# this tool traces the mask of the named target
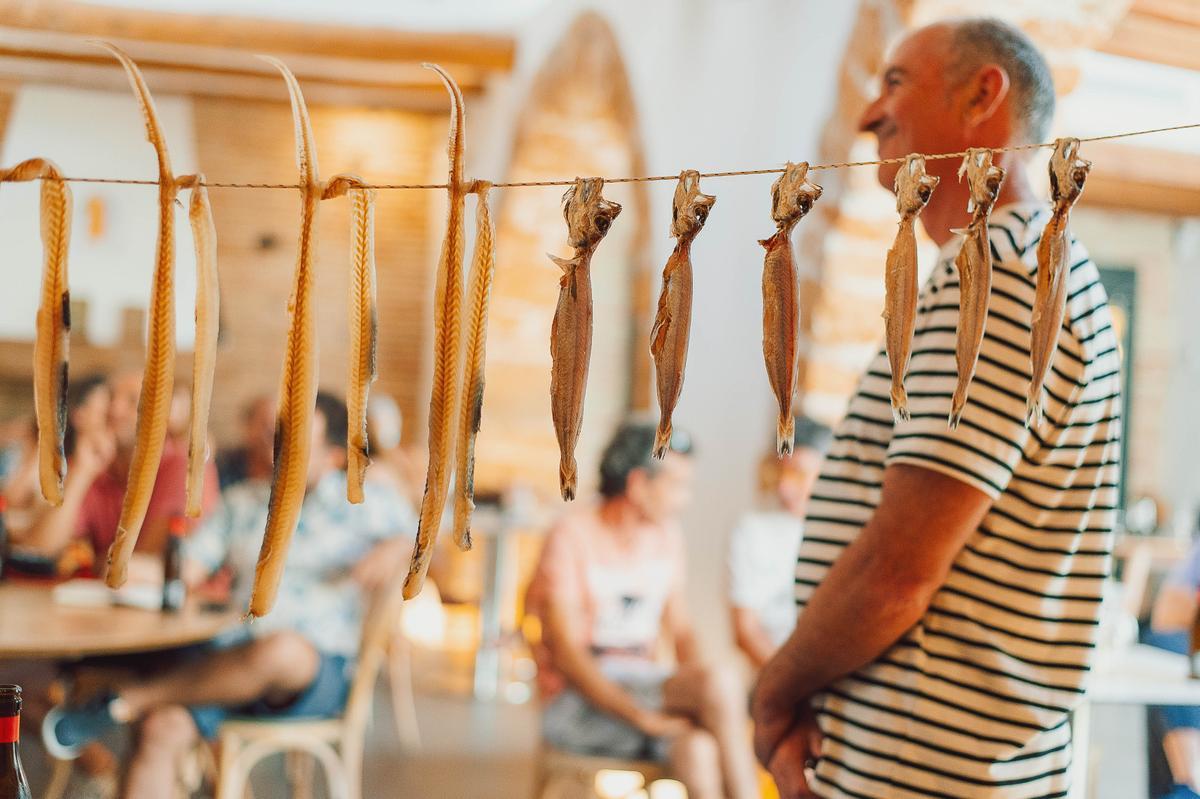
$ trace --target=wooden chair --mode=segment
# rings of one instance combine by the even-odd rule
[[[538,756],[537,768],[532,799],[593,799],[597,796],[594,786],[597,773],[604,770],[617,770],[638,772],[643,775],[646,784],[666,776],[663,765],[658,762],[625,760],[577,754],[553,748],[543,744]]]
[[[302,774],[312,761],[297,754],[308,755],[323,766],[331,799],[362,799],[362,765],[366,727],[370,717],[376,679],[395,631],[402,602],[400,581],[368,611],[356,668],[346,707],[341,717],[330,719],[230,720],[219,728],[216,799],[244,799],[252,767],[272,754],[287,753],[287,772],[297,778],[301,789],[312,779]]]

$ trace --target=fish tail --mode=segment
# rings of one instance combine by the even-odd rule
[[[653,452],[653,457],[660,460],[664,458],[666,453],[670,446],[670,442],[673,434],[673,429],[672,422],[668,419],[663,419],[660,422],[656,435]]]
[[[951,410],[948,420],[948,426],[950,430],[956,430],[960,423],[962,415],[965,409],[965,404],[960,404],[956,401]]]
[[[794,417],[789,414],[779,418],[777,425],[777,454],[781,457],[792,454],[794,447]]]
[[[1041,397],[1042,392],[1040,388],[1033,395],[1027,399],[1026,427],[1030,427],[1042,421],[1044,413],[1044,404]]]
[[[911,418],[907,405],[907,394],[905,389],[902,384],[894,386],[891,390],[891,402],[894,422],[907,421]]]
[[[577,486],[577,464],[573,456],[568,454],[564,456],[560,463],[560,485],[562,497],[564,501],[571,501],[575,499]]]

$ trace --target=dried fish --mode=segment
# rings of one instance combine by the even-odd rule
[[[886,269],[886,296],[883,314],[886,331],[886,345],[891,371],[891,402],[895,420],[908,420],[907,395],[903,383],[908,368],[914,332],[918,291],[917,286],[918,267],[915,231],[915,220],[928,202],[941,178],[927,174],[923,156],[911,154],[897,172],[894,185],[897,202],[897,210],[900,214],[899,227],[892,248],[887,252]]]
[[[956,347],[957,383],[948,422],[950,429],[956,429],[966,405],[969,387],[974,376],[986,325],[992,278],[992,261],[988,232],[988,219],[999,194],[1006,172],[992,163],[992,151],[986,148],[970,148],[958,172],[959,179],[966,175],[970,193],[967,211],[973,214],[967,228],[952,231],[965,237],[955,262],[959,274],[960,302]]]
[[[699,172],[685,169],[681,174],[674,194],[671,233],[678,240],[664,268],[662,286],[651,336],[650,351],[655,362],[657,390],[660,414],[653,454],[661,460],[668,449],[672,433],[672,416],[681,392],[688,350],[693,296],[693,272],[690,256],[691,244],[704,225],[716,198],[699,191]]]
[[[297,524],[306,489],[317,384],[317,350],[313,289],[316,219],[322,194],[312,127],[301,90],[294,76],[284,63],[272,57],[259,56],[279,70],[287,84],[293,116],[297,163],[301,188],[301,222],[293,287],[289,303],[290,319],[281,384],[275,435],[274,465],[265,532],[257,564],[249,610],[251,616],[260,617],[268,613],[274,604],[285,563],[288,546]]]
[[[35,408],[38,436],[39,479],[43,498],[54,506],[62,505],[66,466],[64,439],[67,421],[68,351],[70,320],[67,255],[69,246],[72,203],[71,193],[58,168],[49,160],[35,158],[23,162],[5,173],[3,179],[16,182],[40,179],[40,225],[44,256],[39,308],[36,315],[36,334],[33,363]]]
[[[560,487],[563,499],[569,501],[575,499],[577,484],[577,465],[574,452],[580,433],[592,341],[593,311],[590,265],[593,254],[621,210],[621,205],[602,198],[603,178],[576,178],[575,184],[563,195],[563,214],[568,226],[568,244],[576,251],[570,260],[548,255],[563,271],[560,281],[560,291],[551,331],[551,395],[552,415],[560,452]]]
[[[208,455],[208,424],[216,361],[216,353],[219,328],[219,293],[216,231],[203,174],[179,177],[177,184],[179,189],[190,188],[189,218],[196,258],[195,339],[193,354],[193,372],[185,508],[185,514],[193,518],[200,516],[203,493],[204,468]]]
[[[477,195],[476,239],[467,292],[467,310],[462,402],[459,427],[453,527],[455,542],[461,550],[469,550],[472,545],[470,526],[474,488],[475,443],[481,424],[488,310],[495,265],[495,234],[488,203],[489,181],[476,180],[470,190]]]
[[[1043,387],[1053,359],[1066,310],[1069,253],[1070,249],[1069,218],[1071,209],[1081,194],[1091,167],[1090,161],[1078,157],[1079,139],[1059,138],[1048,166],[1053,206],[1051,216],[1043,232],[1038,248],[1038,270],[1031,330],[1031,356],[1032,376],[1027,403],[1026,425],[1041,421],[1044,407]]]
[[[777,451],[780,456],[791,454],[794,443],[793,395],[796,389],[798,375],[800,320],[798,277],[790,237],[795,226],[811,209],[822,193],[821,187],[807,180],[808,162],[795,164],[789,162],[784,173],[772,185],[772,215],[778,230],[769,238],[759,242],[766,250],[762,282],[763,294],[763,351],[770,383],[778,404],[777,437]]]
[[[349,322],[350,344],[346,397],[348,417],[347,454],[347,500],[352,503],[360,503],[364,501],[363,486],[366,469],[370,462],[367,434],[367,407],[369,390],[377,375],[377,335],[376,274],[374,254],[374,205],[376,194],[358,176],[338,175],[326,184],[323,200],[349,193],[352,203],[351,226],[352,253],[349,299]]]
[[[404,597],[409,600],[420,592],[427,572],[449,492],[450,471],[455,445],[454,435],[458,409],[459,375],[461,360],[461,320],[465,187],[463,182],[464,111],[461,93],[451,76],[438,66],[427,64],[442,80],[450,96],[451,104],[448,144],[448,213],[435,286],[433,375],[429,419],[429,461],[416,541],[404,588]]]
[[[98,42],[121,62],[141,107],[149,140],[156,152],[159,172],[159,228],[156,251],[156,263],[150,299],[146,362],[138,408],[136,435],[128,478],[115,539],[109,551],[106,581],[110,587],[120,587],[126,580],[128,563],[143,523],[161,460],[173,387],[175,352],[174,266],[174,202],[178,191],[152,97],[137,66],[122,50],[111,44]]]

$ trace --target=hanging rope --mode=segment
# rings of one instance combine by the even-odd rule
[[[1118,139],[1172,131],[1200,128],[1200,122],[1173,126],[1081,138],[1079,142],[1091,142]],[[284,189],[297,190],[303,187],[297,184],[218,182],[205,181],[202,185],[208,188],[233,189]],[[87,177],[61,177],[64,182],[157,186],[159,181],[146,179],[91,178]],[[903,163],[907,156],[888,159],[811,165],[809,169],[813,171],[899,163]],[[447,183],[434,184],[362,184],[361,189],[388,190],[446,190]],[[572,179],[494,183],[491,188],[511,188],[569,186],[576,182]],[[717,178],[784,173],[784,167],[762,169],[699,173],[700,178]],[[678,180],[679,174],[605,178],[604,183],[628,183]],[[990,149],[994,153],[1025,151],[1056,146],[1054,141]],[[923,155],[926,160],[965,158],[966,151]],[[11,180],[9,172],[4,171],[0,173],[0,183]]]

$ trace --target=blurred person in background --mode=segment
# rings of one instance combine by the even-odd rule
[[[1169,574],[1163,582],[1155,599],[1149,625],[1141,633],[1142,642],[1169,651],[1185,655],[1189,654],[1193,626],[1196,620],[1200,590],[1200,542],[1195,542],[1185,557]],[[1151,709],[1162,732],[1162,748],[1173,785],[1169,792],[1153,799],[1200,799],[1200,706],[1160,706]]]
[[[685,548],[678,518],[690,500],[691,441],[678,427],[663,461],[651,458],[655,424],[629,421],[618,429],[601,457],[599,501],[577,503],[550,531],[527,595],[526,610],[540,622],[542,639],[533,646],[543,707],[543,739],[552,747],[581,754],[666,761],[694,799],[712,799],[726,795],[742,799],[757,796],[756,774],[747,734],[744,690],[732,670],[717,670],[701,661],[685,596]],[[656,657],[665,639],[674,643],[675,663],[670,666]]]
[[[368,483],[364,502],[353,506],[346,501],[346,408],[338,397],[322,392],[317,395],[306,493],[275,606],[269,614],[239,629],[237,636],[186,652],[180,662],[152,669],[148,675],[112,686],[112,690],[79,705],[55,708],[43,724],[43,740],[53,754],[66,759],[113,727],[132,723],[136,728],[136,743],[122,795],[150,799],[172,795],[181,756],[201,738],[214,739],[222,721],[230,716],[327,718],[340,714],[347,699],[361,632],[365,595],[401,575],[410,555],[416,518],[405,497],[379,483]],[[262,481],[246,481],[224,492],[220,509],[184,540],[184,574],[188,583],[195,586],[224,565],[235,575],[234,602],[244,608],[248,603],[268,510],[270,485]]]
[[[276,411],[276,396],[268,394],[259,394],[245,404],[241,414],[241,443],[238,447],[219,450],[215,458],[220,485],[222,490],[247,480],[270,481],[272,474]]]
[[[369,398],[367,412],[367,428],[368,446],[371,465],[367,472],[367,478],[386,480],[403,493],[417,506],[421,501],[424,483],[424,469],[419,458],[402,446],[403,419],[401,410],[393,397],[383,392],[373,391]]]
[[[77,536],[90,544],[97,564],[105,564],[108,550],[115,537],[136,437],[137,412],[142,382],[141,372],[127,371],[118,374],[108,382],[111,397],[107,411],[107,426],[110,437],[79,438],[75,443],[75,460],[68,472],[63,504],[40,515],[24,538],[24,546],[54,557]],[[185,505],[187,446],[168,436],[165,441],[155,483],[136,550],[157,555],[164,548],[170,517],[182,515]],[[218,497],[217,473],[211,459],[205,464],[203,514],[208,514],[215,507]]]
[[[803,523],[811,491],[832,436],[829,427],[799,415],[795,421],[795,448],[790,456],[779,458],[773,445],[760,464],[760,488],[764,509],[744,514],[730,536],[728,562],[729,595],[735,641],[757,672],[788,636],[795,625],[796,611],[794,596],[795,558],[802,537]]]

